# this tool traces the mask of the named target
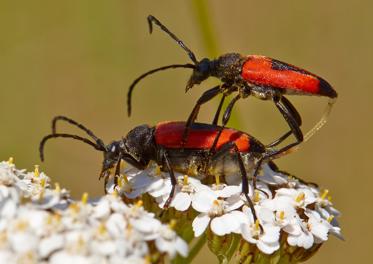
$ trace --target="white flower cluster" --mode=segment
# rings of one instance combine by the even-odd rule
[[[118,197],[114,195],[106,195],[94,202],[88,202],[88,195],[84,194],[81,201],[74,201],[70,199],[67,190],[61,190],[58,183],[55,189],[49,188],[49,178],[36,168],[35,172],[27,173],[21,170],[17,170],[11,160],[7,162],[0,162],[0,263],[147,263],[160,261],[167,256],[172,259],[177,253],[186,257],[188,253],[188,245],[173,231],[172,226],[176,223],[163,224],[151,213],[144,210],[140,201],[133,205],[127,205]]]
[[[280,248],[281,238],[285,237],[288,245],[306,249],[310,249],[313,245],[322,243],[328,239],[328,235],[332,234],[343,239],[336,219],[339,215],[338,211],[333,208],[327,190],[322,192],[314,185],[305,183],[298,179],[274,172],[268,165],[264,165],[262,175],[258,176],[257,191],[249,185],[249,195],[254,204],[256,217],[249,207],[245,196],[241,193],[242,187],[240,183],[227,185],[216,180],[214,184],[207,185],[196,179],[184,175],[176,174],[178,181],[175,194],[170,206],[178,211],[185,212],[192,208],[198,213],[192,223],[195,237],[201,236],[208,228],[216,235],[221,236],[231,234],[238,234],[250,244],[254,244],[265,254],[272,254]],[[139,171],[131,166],[123,169],[124,174],[119,178],[118,186],[114,186],[112,180],[107,183],[107,192],[116,192],[130,200],[146,193],[153,197],[162,209],[171,191],[171,182],[168,174],[153,164],[143,171]]]

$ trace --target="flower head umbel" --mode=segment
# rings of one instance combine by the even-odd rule
[[[193,232],[195,238],[207,234],[210,248],[217,255],[226,255],[224,243],[239,237],[241,241],[234,256],[241,262],[247,261],[253,250],[264,256],[274,256],[278,254],[284,254],[284,258],[297,248],[299,253],[298,258],[293,257],[294,263],[300,261],[316,252],[320,245],[327,240],[330,233],[342,238],[336,218],[339,216],[339,212],[333,208],[329,198],[313,184],[309,184],[297,178],[273,171],[266,163],[258,179],[256,191],[250,183],[248,195],[255,209],[254,213],[250,208],[250,204],[247,197],[242,194],[242,184],[237,185],[229,184],[218,177],[208,183],[188,176],[176,173],[177,182],[173,198],[168,208],[164,208],[165,203],[169,198],[172,188],[171,182],[168,174],[155,164],[151,164],[145,171],[139,171],[130,167],[123,172],[131,183],[131,191],[125,194],[126,201],[131,202],[127,198],[136,193],[134,202],[141,197],[145,202],[145,207],[150,208],[165,220],[169,220],[174,217],[179,219],[175,229],[179,233]],[[232,177],[238,179],[239,175]],[[289,250],[280,251],[281,248]],[[140,177],[135,181],[135,177]],[[255,251],[256,247],[260,251]],[[158,207],[154,208],[155,203]]]
[[[2,181],[0,187],[0,263],[11,263],[15,262],[26,263],[133,263],[163,262],[166,257],[173,258],[178,254],[186,257],[188,253],[188,246],[185,241],[178,236],[170,225],[161,223],[154,214],[146,211],[140,201],[133,205],[126,205],[117,195],[106,195],[93,202],[89,201],[88,193],[83,194],[81,201],[73,201],[69,196],[67,191],[63,189],[57,184],[54,189],[50,189],[50,179],[36,167],[34,172],[28,173],[16,169],[12,163],[0,162],[0,177]]]

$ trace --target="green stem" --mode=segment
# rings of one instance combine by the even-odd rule
[[[219,54],[219,49],[217,45],[216,35],[215,34],[211,22],[208,5],[206,0],[191,0],[192,8],[200,28],[204,46],[207,53],[211,59],[216,58]],[[229,125],[235,128],[240,128],[240,123],[239,117],[237,111],[233,111],[230,118]],[[223,108],[224,109],[228,106],[229,100],[225,100]]]
[[[204,45],[207,52],[210,58],[211,57],[212,58],[218,55],[218,50],[216,38],[212,28],[213,28],[210,22],[210,17],[208,11],[208,6],[206,1],[204,0],[192,0],[192,5],[195,16],[201,30]]]

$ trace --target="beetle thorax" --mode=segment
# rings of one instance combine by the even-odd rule
[[[229,53],[221,56],[217,59],[210,63],[214,66],[212,70],[211,75],[220,79],[225,83],[232,84],[238,83],[241,79],[241,72],[243,63],[245,59],[243,56],[237,53]]]
[[[143,125],[136,127],[129,132],[125,138],[125,142],[124,149],[126,153],[131,156],[138,161],[145,160],[154,159],[155,153],[154,134],[154,128],[150,127],[147,125]]]

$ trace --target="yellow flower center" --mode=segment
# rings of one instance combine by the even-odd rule
[[[39,169],[39,165],[34,165],[34,173],[35,177],[39,177],[40,174]]]
[[[174,229],[176,227],[177,221],[176,219],[171,219],[170,223],[168,225],[170,229]]]
[[[257,203],[260,201],[260,197],[259,192],[258,190],[255,190],[254,195],[254,202]]]
[[[280,211],[279,216],[279,218],[282,222],[284,220],[285,216],[285,212],[284,211]]]
[[[303,201],[305,197],[305,193],[303,192],[302,192],[296,197],[295,201],[298,203],[302,202]]]
[[[328,188],[327,190],[326,188],[321,196],[321,199],[324,200],[325,200],[325,199],[327,196],[329,192]]]
[[[9,165],[15,164],[14,163],[14,158],[13,157],[9,157],[8,161],[7,161]]]
[[[143,201],[142,200],[138,200],[135,204],[136,208],[137,206],[138,208],[143,206]]]
[[[155,169],[155,173],[157,176],[161,175],[161,166],[157,165]]]
[[[81,198],[81,202],[84,204],[87,204],[89,195],[88,194],[87,192],[84,192]]]
[[[255,222],[255,224],[254,228],[256,231],[260,231],[260,224],[258,218]]]
[[[327,220],[330,224],[333,220],[334,219],[334,215],[330,215],[327,219]]]
[[[40,181],[40,185],[43,189],[44,188],[46,183],[46,179],[44,178],[43,177]]]
[[[216,174],[215,177],[215,181],[217,186],[221,185],[220,184],[220,179],[219,175]]]
[[[55,192],[60,193],[61,189],[59,183],[55,183]]]
[[[188,185],[189,184],[188,181],[188,176],[186,175],[184,175],[183,180],[183,185]]]

